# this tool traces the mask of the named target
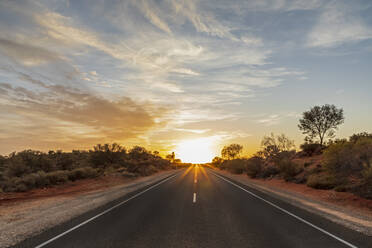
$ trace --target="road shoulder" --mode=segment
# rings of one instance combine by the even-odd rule
[[[247,175],[238,175],[216,169],[211,169],[217,173],[239,183],[247,186],[264,193],[295,206],[306,210],[310,212],[321,216],[327,219],[351,229],[362,233],[368,236],[372,236],[372,209],[368,214],[368,211],[350,211],[350,208],[333,204],[327,202],[314,199],[310,197],[288,189],[289,188],[278,187],[278,185],[271,185],[262,181],[250,179]]]

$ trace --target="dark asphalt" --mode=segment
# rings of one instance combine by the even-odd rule
[[[174,177],[165,182],[154,187],[140,195],[84,225],[83,225],[42,247],[77,247],[81,248],[108,247],[209,247],[215,248],[224,247],[307,247],[311,248],[324,247],[351,247],[295,218],[216,176],[208,169],[198,167],[187,170],[183,170]],[[372,247],[372,238],[343,227],[318,216],[246,187],[241,186],[246,189],[340,238],[358,247]],[[15,247],[35,247],[124,200],[145,189],[142,189],[99,209],[90,212],[23,242]],[[193,202],[193,193],[196,193],[196,203]],[[197,171],[197,181],[195,184],[195,171]]]

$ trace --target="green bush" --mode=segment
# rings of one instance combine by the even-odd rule
[[[332,144],[325,150],[324,155],[324,162],[325,168],[328,172],[330,174],[336,177],[346,179],[351,176],[362,179],[363,176],[362,173],[372,166],[372,139],[367,137],[360,137],[352,142],[348,142],[346,141]]]
[[[280,173],[286,181],[292,180],[293,178],[301,172],[302,172],[302,168],[293,162],[289,159],[284,159],[280,161],[279,161],[277,165]]]
[[[69,171],[65,171],[59,170],[58,171],[54,171],[46,174],[46,176],[50,183],[51,184],[53,185],[60,184],[68,182],[68,179]]]
[[[72,181],[75,181],[80,179],[91,178],[97,177],[99,174],[98,170],[90,167],[85,167],[83,168],[78,168],[73,170],[68,173],[68,179]]]
[[[225,168],[230,172],[236,174],[242,174],[246,169],[246,160],[242,159],[235,159],[233,160],[226,160],[221,164],[223,168]]]
[[[22,179],[18,177],[12,177],[14,178],[10,178],[2,183],[1,188],[6,192],[23,192],[29,190],[29,189]]]
[[[317,189],[331,189],[336,188],[334,187],[344,184],[339,180],[334,177],[334,176],[327,174],[312,174],[314,175],[310,175],[307,180],[307,186]]]
[[[365,169],[362,174],[363,176],[361,183],[352,189],[352,192],[357,195],[368,199],[372,199],[372,167]]]
[[[301,145],[300,146],[300,147],[304,155],[307,156],[320,155],[324,149],[325,148],[324,146],[317,143],[305,143]]]
[[[94,146],[94,150],[86,151],[73,150],[72,152],[52,151],[46,153],[38,151],[28,150],[12,153],[8,156],[0,156],[0,188],[4,191],[24,191],[35,188],[45,187],[51,185],[62,184],[71,181],[87,178],[92,178],[101,175],[116,173],[117,169],[121,168],[125,169],[128,173],[145,176],[150,175],[160,170],[168,169],[172,168],[172,164],[155,153],[148,151],[142,147],[135,147],[128,152],[125,148],[115,143]]]
[[[260,157],[255,156],[247,160],[246,165],[246,171],[247,175],[251,177],[252,178],[256,178],[262,171],[262,169],[264,164],[264,160]]]

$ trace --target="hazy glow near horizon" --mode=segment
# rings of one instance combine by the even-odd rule
[[[212,139],[204,138],[200,138],[198,139],[188,140],[180,142],[178,145],[176,149],[176,156],[182,160],[182,162],[191,163],[203,163],[210,162],[213,158],[215,155],[212,148],[213,144],[214,141]]]

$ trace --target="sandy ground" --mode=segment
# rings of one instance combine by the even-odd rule
[[[0,247],[7,247],[15,244],[27,238],[82,214],[88,211],[103,205],[128,193],[136,190],[177,172],[173,170],[156,173],[150,176],[133,179],[124,178],[121,176],[107,176],[102,178],[82,180],[67,184],[47,189],[38,189],[23,193],[0,193]]]
[[[277,179],[252,179],[245,175],[236,175],[225,171],[215,170],[218,173],[235,180],[241,183],[267,193],[275,197],[322,216],[328,219],[370,236],[372,236],[372,200],[365,199],[346,192],[338,192],[331,190],[319,190],[307,187],[306,185],[287,182]]]

